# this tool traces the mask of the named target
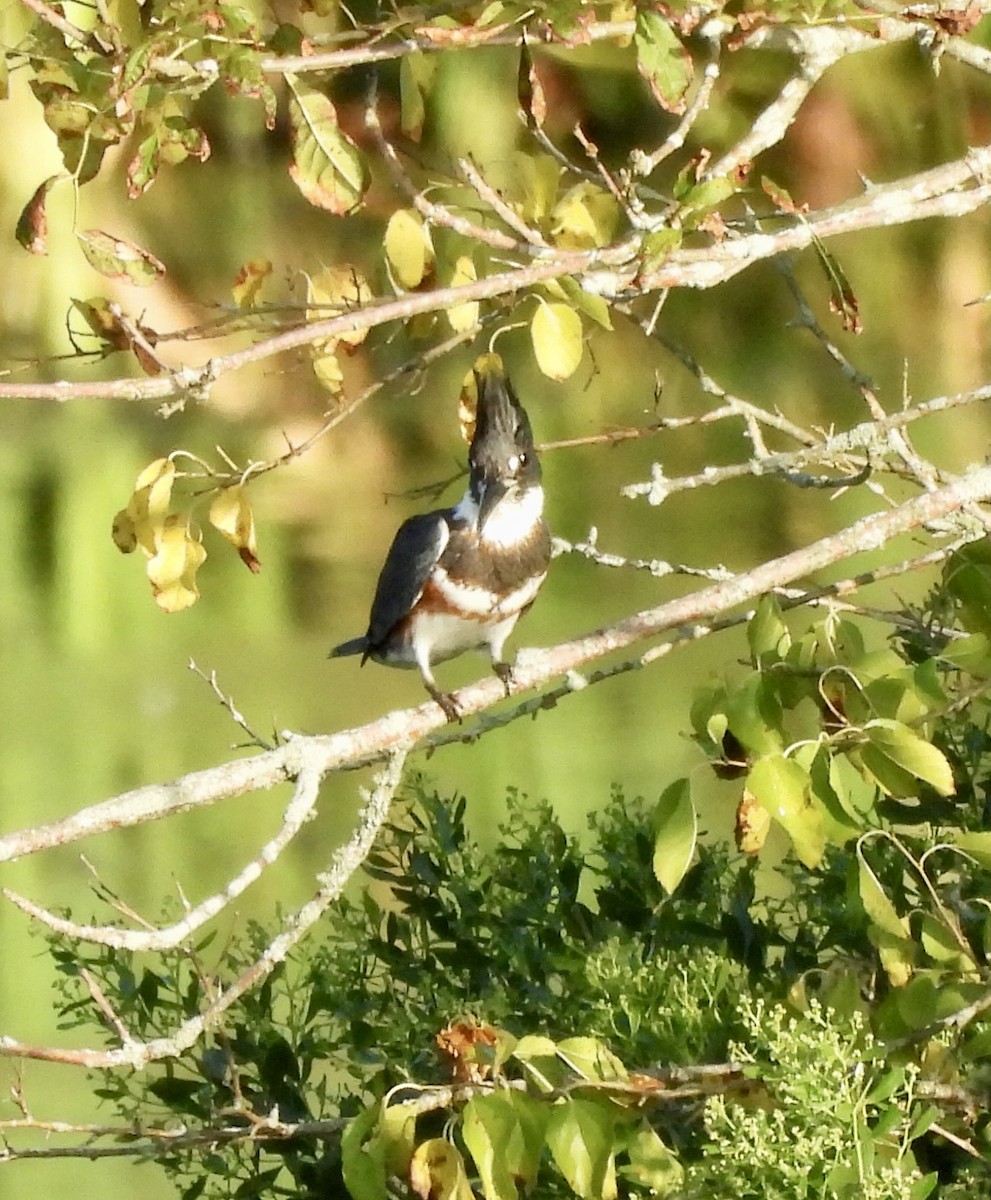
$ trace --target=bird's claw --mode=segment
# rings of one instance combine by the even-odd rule
[[[502,683],[507,697],[511,695],[512,687],[514,682],[513,665],[509,663],[496,660],[493,664],[493,670]]]
[[[437,688],[427,685],[427,689],[434,700],[443,710],[448,721],[452,723],[462,723],[462,714],[456,702],[450,693],[446,693]]]

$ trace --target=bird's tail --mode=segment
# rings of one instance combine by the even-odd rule
[[[350,640],[335,647],[329,652],[328,657],[331,658],[349,656],[359,654],[365,655],[368,650],[368,641],[367,636],[361,636]]]

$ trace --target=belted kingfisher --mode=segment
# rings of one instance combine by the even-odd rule
[[[453,697],[437,688],[431,665],[476,648],[487,647],[496,673],[508,687],[512,666],[502,659],[504,644],[520,616],[531,606],[546,576],[552,543],[544,517],[541,472],[527,415],[520,404],[496,354],[482,355],[475,365],[477,400],[475,427],[469,451],[469,487],[457,506],[415,516],[404,522],[396,533],[378,580],[366,634],[335,647],[329,657],[359,654],[390,666],[419,669],[428,692],[453,722],[461,717]]]

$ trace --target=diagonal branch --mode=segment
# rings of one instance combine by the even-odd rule
[[[956,513],[962,506],[991,498],[991,465],[975,469],[953,482],[883,512],[864,517],[847,528],[737,576],[546,649],[526,649],[519,654],[508,689],[512,694],[540,687],[591,662],[665,632],[707,623],[771,590],[787,586],[812,573],[881,547],[900,535]],[[413,745],[447,723],[438,705],[431,701],[416,708],[391,712],[367,725],[326,736],[295,737],[275,750],[189,774],[169,784],[149,785],[92,806],[63,820],[0,836],[0,863],[102,832],[145,822],[297,778],[304,769],[323,773],[360,767],[382,760],[403,746]],[[456,692],[457,707],[467,717],[484,711],[506,697],[502,680],[487,677]]]

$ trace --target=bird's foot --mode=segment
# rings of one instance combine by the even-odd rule
[[[462,721],[462,714],[452,695],[444,692],[428,683],[426,687],[431,696],[444,712],[449,722],[453,723]]]
[[[507,697],[511,695],[514,678],[513,664],[501,661],[494,661],[492,665],[494,672],[502,682]]]

